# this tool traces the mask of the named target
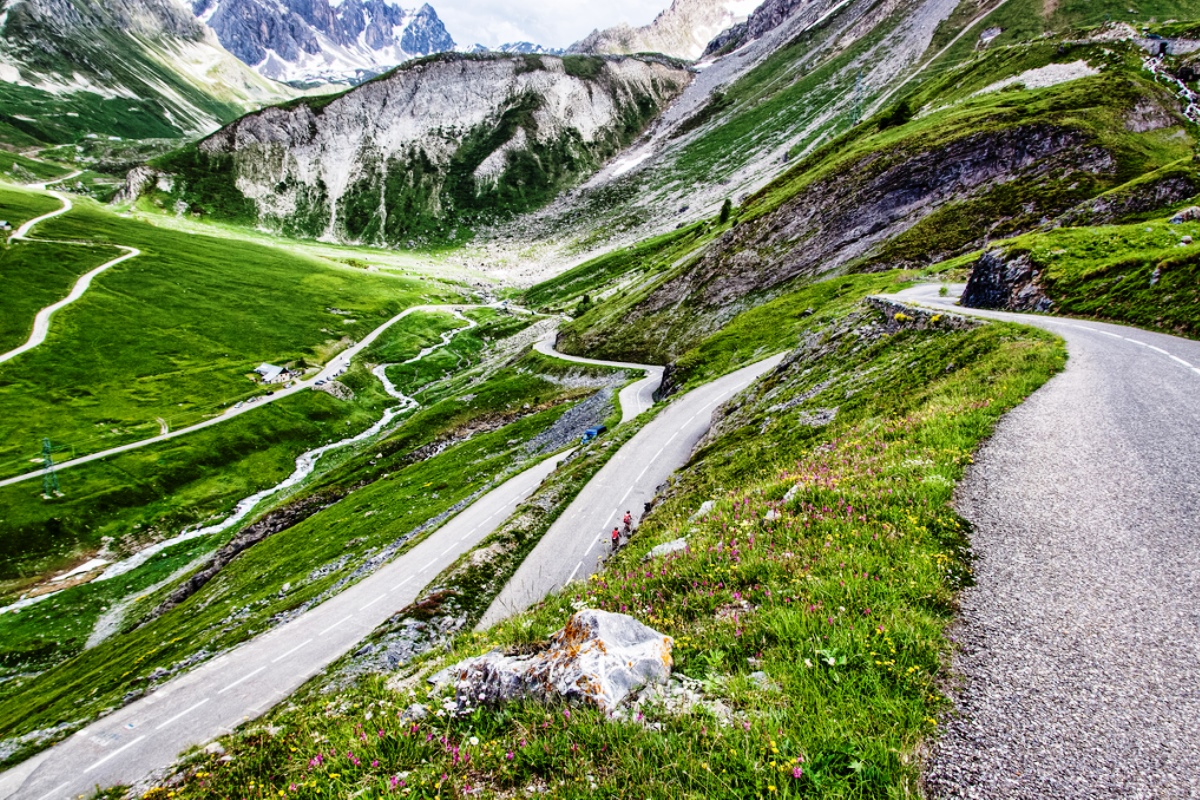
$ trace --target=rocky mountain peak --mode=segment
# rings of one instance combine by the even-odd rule
[[[391,0],[209,0],[197,0],[192,8],[197,18],[213,29],[222,45],[265,77],[292,83],[358,83],[414,57],[452,50],[456,45],[430,3],[415,9],[405,9]]]
[[[656,52],[690,60],[699,59],[711,40],[730,27],[745,22],[760,0],[674,0],[670,6],[662,12],[648,25],[636,28],[628,25],[622,25],[593,33],[570,48],[569,53],[629,54],[643,52]]]

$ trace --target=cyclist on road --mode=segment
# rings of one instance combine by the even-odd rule
[[[623,521],[624,527],[624,531],[627,536],[631,533],[632,529],[632,525],[633,519],[630,511],[627,510],[624,516]]]
[[[618,528],[614,527],[611,534],[612,550],[615,552],[619,548],[621,536]]]

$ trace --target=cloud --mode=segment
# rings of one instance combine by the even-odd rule
[[[605,28],[624,22],[634,25],[643,25],[651,21],[665,6],[668,0],[609,0],[599,3],[593,0],[460,0],[430,0],[450,33],[460,45],[471,45],[477,42],[489,46],[518,41],[530,41],[549,47],[565,47],[583,38],[594,29]]]

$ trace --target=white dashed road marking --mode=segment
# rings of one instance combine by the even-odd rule
[[[311,638],[294,647],[285,653],[272,660],[272,663],[277,663],[292,655],[308,644],[312,642]]]
[[[347,616],[323,630],[317,635],[322,635],[322,636],[338,627],[345,622],[351,619],[351,615],[347,615]]]
[[[232,689],[248,680],[257,674],[265,670],[267,667],[263,666],[246,674],[241,678],[218,691],[218,694],[222,694]]]
[[[124,745],[88,767],[83,771],[86,773],[92,771],[124,751],[132,747],[147,737],[143,735]]]
[[[184,711],[177,714],[156,727],[155,730],[161,730],[194,711],[209,701],[209,698],[205,698]]]

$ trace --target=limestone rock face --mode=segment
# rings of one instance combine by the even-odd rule
[[[311,236],[361,244],[402,244],[414,240],[453,239],[464,220],[502,217],[552,199],[561,190],[580,180],[627,144],[693,77],[689,71],[662,58],[537,57],[448,55],[410,64],[344,94],[265,109],[237,120],[200,144],[198,157],[208,161],[195,171],[210,184],[220,173],[264,226],[291,235]],[[182,197],[189,202],[207,202],[201,194]]]
[[[699,58],[713,38],[732,26],[743,24],[757,4],[757,0],[676,0],[647,26],[635,27],[626,24],[603,30],[597,30],[570,48],[570,52],[617,54],[630,54],[644,52],[656,52],[691,60]]]
[[[574,615],[564,629],[555,634],[544,650],[528,655],[507,655],[498,650],[462,662],[433,677],[432,682],[442,685],[453,683],[458,706],[494,705],[521,699],[549,700],[557,698],[576,703],[587,703],[611,712],[632,692],[648,685],[665,683],[669,677],[673,662],[672,654],[673,640],[629,616],[597,610],[584,610]]]

